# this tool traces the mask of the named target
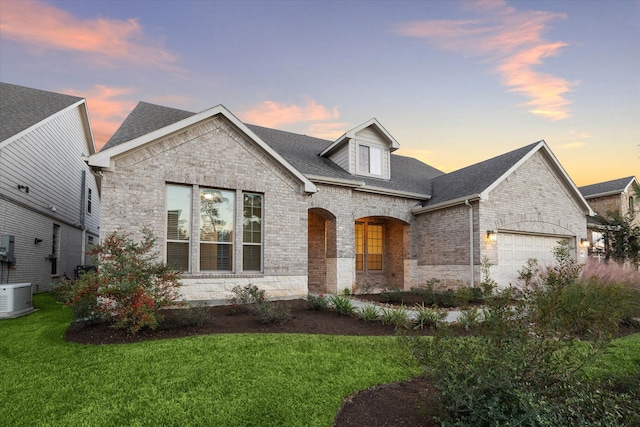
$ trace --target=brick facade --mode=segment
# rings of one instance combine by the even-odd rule
[[[224,119],[216,116],[148,145],[115,158],[113,169],[103,171],[103,215],[101,238],[115,230],[133,233],[137,238],[142,227],[149,227],[158,238],[157,243],[158,252],[164,257],[166,240],[166,183],[208,187],[264,194],[263,224],[264,236],[264,268],[261,274],[242,272],[242,209],[236,205],[236,237],[234,248],[235,270],[229,273],[207,272],[198,273],[199,245],[191,243],[191,273],[184,273],[182,277],[184,298],[195,300],[218,300],[227,298],[232,288],[237,285],[255,284],[264,288],[271,297],[303,297],[307,292],[307,198],[300,190],[300,183],[279,164]],[[192,227],[197,229],[199,218],[199,208],[194,197],[192,212]]]
[[[158,237],[158,251],[164,255],[166,228],[166,183],[192,186],[195,192],[201,186],[236,191],[236,199],[241,200],[242,191],[263,193],[264,268],[262,273],[242,272],[242,244],[234,246],[235,269],[227,273],[198,272],[199,245],[192,243],[190,248],[191,270],[183,275],[185,298],[195,300],[219,300],[227,297],[235,285],[255,284],[266,290],[269,297],[304,297],[308,292],[333,293],[391,288],[409,289],[437,278],[448,287],[480,283],[480,265],[484,256],[494,263],[498,260],[496,244],[486,241],[486,231],[568,237],[573,242],[586,235],[586,222],[581,201],[545,150],[538,150],[485,196],[484,200],[471,200],[469,205],[462,203],[414,215],[411,210],[419,203],[416,199],[366,192],[344,185],[316,184],[317,192],[303,193],[300,180],[291,170],[273,158],[223,116],[216,115],[156,141],[113,157],[113,167],[104,171],[102,201],[105,208],[101,236],[118,229],[136,234],[143,225],[153,230]],[[382,225],[383,265],[381,270],[356,270],[355,222]],[[192,227],[197,227],[199,219],[199,200],[192,199]],[[236,236],[242,236],[242,209],[236,206]],[[473,249],[471,248],[470,227],[472,228]]]
[[[486,234],[489,229],[500,233],[515,233],[564,237],[569,238],[575,255],[581,260],[585,259],[586,251],[578,246],[579,240],[587,237],[585,215],[576,197],[568,188],[543,152],[538,151],[492,190],[486,200],[472,202],[474,250],[473,262],[474,283],[480,283],[480,265],[485,256],[492,265],[498,262],[497,243],[487,241]],[[431,279],[437,278],[447,286],[469,285],[471,281],[469,207],[464,204],[418,215],[412,228],[413,249],[416,260],[415,271],[411,276],[412,286],[421,286]]]

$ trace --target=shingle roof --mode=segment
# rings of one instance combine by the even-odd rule
[[[432,182],[433,190],[433,196],[430,200],[423,202],[422,206],[430,206],[450,201],[456,200],[470,196],[480,194],[495,182],[505,173],[541,142],[537,142],[512,151],[484,161],[440,176],[434,178]]]
[[[30,88],[7,83],[0,82],[0,142],[4,141],[30,127],[44,120],[54,114],[82,100],[83,98]]]
[[[431,194],[430,179],[443,174],[443,172],[413,158],[390,154],[391,180],[386,180],[359,176],[355,177],[328,159],[319,155],[325,148],[331,145],[332,141],[297,134],[253,125],[246,125],[257,135],[281,155],[297,169],[306,175],[314,175],[330,178],[363,181],[368,186],[420,194]]]
[[[626,177],[604,182],[583,186],[578,188],[579,190],[585,198],[589,198],[599,196],[623,193],[628,185],[636,179],[633,175]]]
[[[430,195],[431,191],[430,179],[443,174],[443,172],[412,158],[391,154],[391,162],[392,180],[387,180],[364,177],[355,177],[335,164],[330,160],[318,154],[334,142],[332,141],[254,125],[246,126],[303,174],[319,176],[334,179],[342,179],[356,181],[364,181],[367,186],[384,188],[390,190]],[[194,113],[143,102],[140,102],[105,145],[102,150],[107,149],[177,122],[195,114]]]
[[[139,102],[129,115],[103,147],[101,151],[123,143],[182,120],[195,114],[195,113],[177,109],[166,107],[144,102]]]

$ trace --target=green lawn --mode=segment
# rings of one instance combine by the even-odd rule
[[[71,319],[70,311],[45,294],[37,294],[34,299],[38,311],[22,318],[0,321],[0,418],[2,425],[102,426],[127,425],[291,426],[330,426],[343,398],[356,391],[377,384],[407,379],[419,373],[420,369],[408,355],[403,355],[393,337],[360,337],[274,334],[216,335],[121,345],[89,346],[64,342],[64,333]]]
[[[45,425],[58,426],[175,426],[196,425],[221,426],[330,426],[343,398],[356,391],[378,384],[407,379],[420,373],[420,369],[409,355],[402,353],[394,337],[358,337],[270,334],[216,335],[121,345],[89,346],[64,342],[64,333],[71,319],[71,312],[44,293],[34,297],[38,311],[22,318],[0,321],[0,423],[4,426]],[[589,377],[626,376],[640,368],[640,333],[614,341],[608,351],[586,371]]]

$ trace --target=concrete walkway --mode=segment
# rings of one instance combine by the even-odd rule
[[[383,307],[379,305],[372,303],[368,301],[358,300],[356,295],[350,298],[354,307],[357,309],[359,309],[368,305],[372,306],[376,308],[380,315]],[[453,310],[448,312],[447,317],[443,320],[448,323],[452,323],[456,322],[458,318],[461,314],[461,311],[457,310]],[[409,306],[405,306],[408,315],[411,320],[415,320],[417,317],[417,311],[413,309]]]

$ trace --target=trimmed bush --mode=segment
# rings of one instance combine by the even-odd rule
[[[158,255],[153,249],[156,239],[150,230],[143,229],[141,242],[135,242],[130,235],[116,232],[107,236],[102,244],[92,249],[91,254],[97,257],[98,270],[88,272],[80,276],[77,280],[65,281],[55,289],[54,295],[72,309],[76,320],[93,321],[106,319],[114,323],[114,327],[126,329],[134,335],[143,327],[156,328],[160,317],[159,310],[176,305],[180,296],[179,272],[173,271],[164,263],[157,261]]]

